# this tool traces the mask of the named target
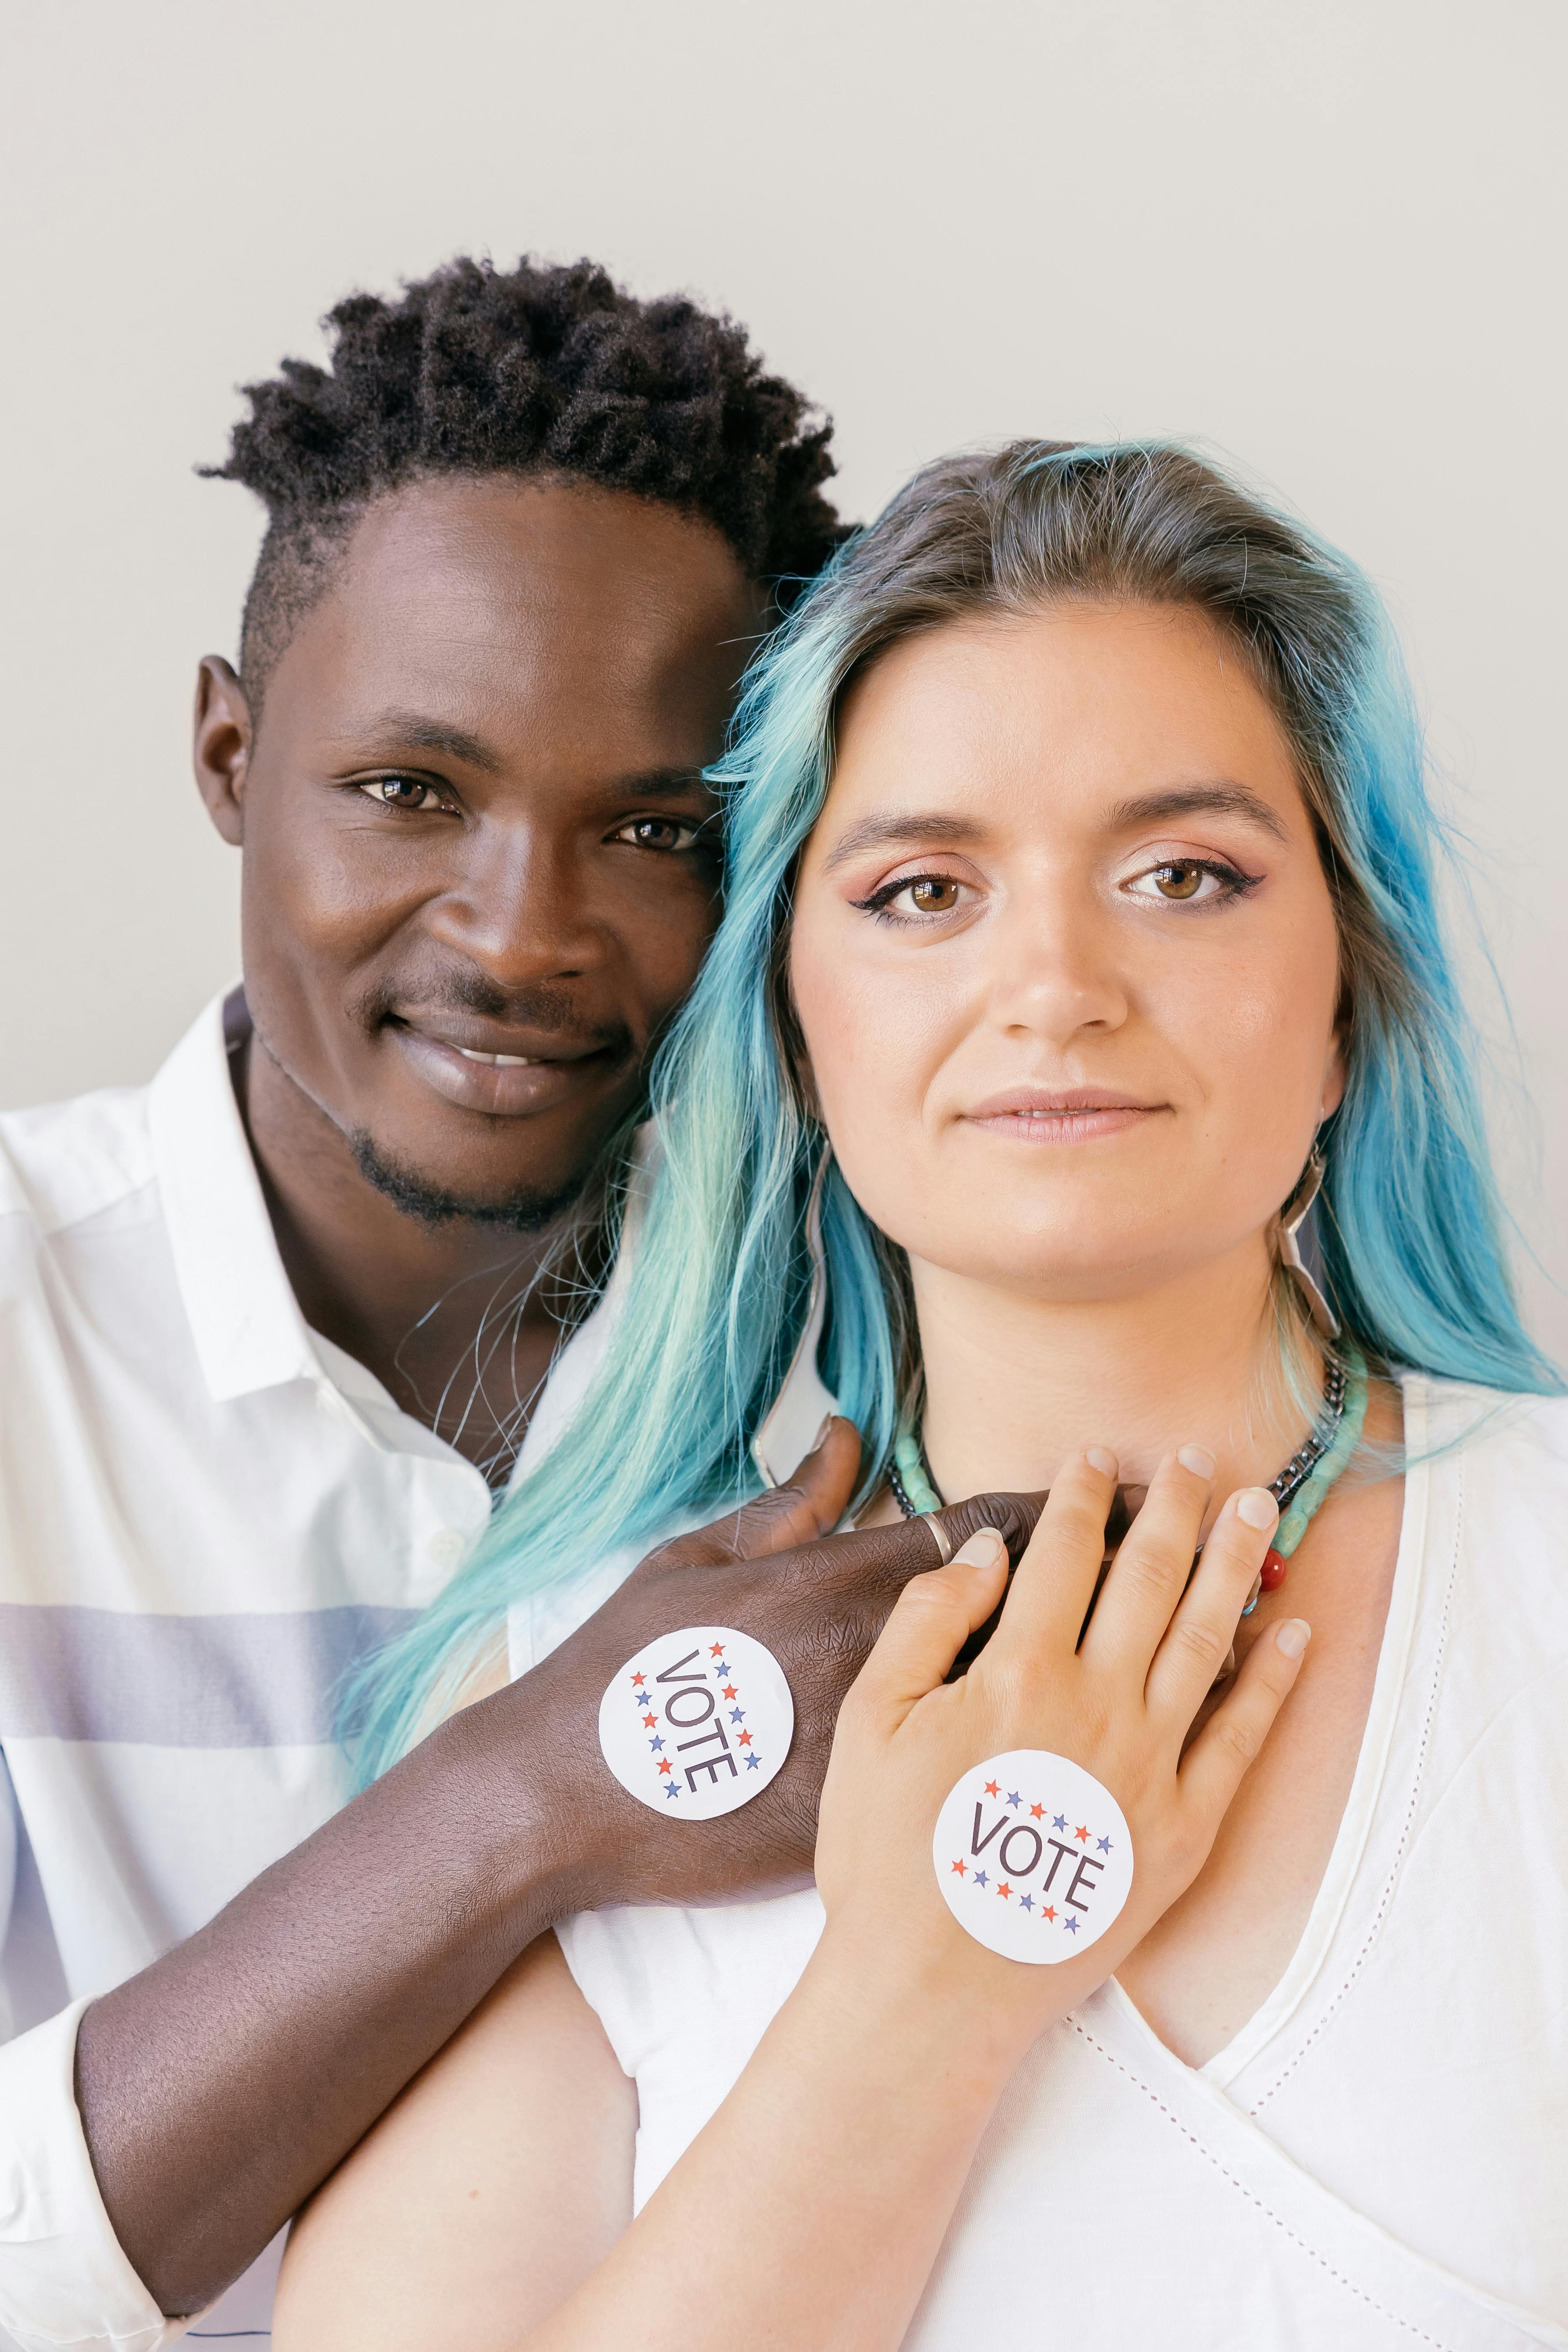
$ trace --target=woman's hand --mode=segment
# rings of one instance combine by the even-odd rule
[[[1199,1873],[1226,1811],[1295,1679],[1310,1629],[1292,1619],[1254,1645],[1239,1675],[1194,1738],[1189,1736],[1226,1656],[1277,1520],[1268,1491],[1247,1488],[1226,1501],[1192,1570],[1214,1473],[1210,1457],[1193,1447],[1163,1463],[1095,1601],[1117,1473],[1115,1457],[1098,1447],[1063,1468],[1016,1573],[994,1634],[963,1677],[944,1682],[962,1644],[995,1608],[1005,1581],[1006,1553],[998,1538],[973,1536],[949,1564],[910,1583],[841,1710],[822,1804],[816,1874],[828,1920],[818,1963],[885,1997],[956,2002],[1006,2069],[1051,2017],[1067,2012],[1105,1979]],[[1131,1829],[1135,1871],[1124,1909],[1098,1941],[1054,1967],[1001,1958],[963,1932],[938,1893],[931,1845],[938,1811],[961,1775],[991,1756],[1023,1748],[1051,1751],[1079,1764],[1115,1797]]]

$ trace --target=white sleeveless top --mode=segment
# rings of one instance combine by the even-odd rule
[[[1375,1686],[1350,1800],[1300,1948],[1272,1996],[1223,2052],[1194,2071],[1162,2045],[1113,1979],[1042,2037],[1003,2093],[905,2342],[912,2352],[967,2352],[977,2343],[1096,2352],[1157,2345],[1163,2352],[1496,2351],[1568,2343],[1568,1405],[1409,1379],[1405,1392],[1409,1472],[1399,1558]],[[713,1909],[627,1908],[575,1916],[557,1930],[569,1967],[639,2094],[636,2195],[640,2207],[725,2096],[810,1956],[823,1920],[816,1891]],[[512,1614],[512,1673],[522,1673],[604,1599],[632,1564],[623,1557],[571,1594],[523,1604]]]

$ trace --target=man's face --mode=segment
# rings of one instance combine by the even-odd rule
[[[356,527],[326,596],[307,614],[271,675],[253,742],[227,743],[216,704],[234,688],[213,663],[198,719],[197,768],[221,828],[244,843],[243,929],[247,997],[259,1042],[279,1071],[354,1144],[363,1168],[405,1196],[482,1214],[527,1213],[571,1196],[608,1132],[636,1103],[648,1046],[691,984],[715,921],[720,866],[713,801],[697,772],[720,751],[737,679],[762,623],[758,595],[719,533],[665,507],[611,491],[490,477],[415,485],[375,504]]]

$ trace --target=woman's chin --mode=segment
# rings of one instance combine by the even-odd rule
[[[1139,1237],[1134,1220],[1097,1219],[1058,1226],[1044,1234],[1036,1226],[1011,1227],[997,1220],[966,1217],[963,1234],[929,1228],[892,1235],[908,1253],[918,1295],[929,1281],[984,1287],[1015,1299],[1063,1307],[1107,1307],[1164,1295],[1191,1314],[1223,1302],[1225,1313],[1235,1315],[1254,1289],[1261,1297],[1268,1287],[1271,1258],[1262,1234],[1220,1234],[1198,1231],[1195,1214],[1191,1221]]]

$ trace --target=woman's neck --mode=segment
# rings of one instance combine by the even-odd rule
[[[918,1261],[911,1265],[926,1382],[923,1437],[936,1483],[942,1495],[955,1497],[987,1490],[1028,1491],[1048,1486],[1066,1455],[1096,1442],[1117,1451],[1124,1485],[1143,1486],[1163,1454],[1190,1441],[1205,1446],[1216,1458],[1215,1502],[1240,1485],[1269,1481],[1305,1433],[1301,1412],[1291,1403],[1275,1358],[1268,1243],[1259,1234],[1226,1259],[1131,1297],[1069,1302],[1050,1301]]]

